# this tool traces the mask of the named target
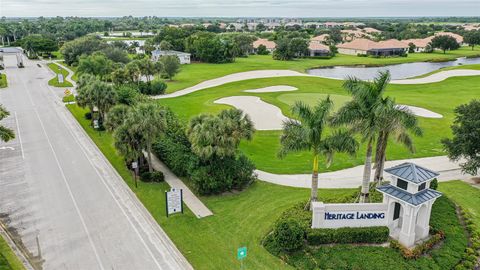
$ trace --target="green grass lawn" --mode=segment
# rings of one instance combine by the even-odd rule
[[[428,61],[451,60],[459,57],[480,54],[480,48],[475,48],[474,52],[469,48],[463,47],[458,50],[450,51],[445,54],[439,51],[432,53],[417,53],[411,54],[407,57],[387,58],[378,58],[362,57],[338,54],[334,57],[330,59],[312,59],[308,58],[289,61],[281,61],[273,60],[271,55],[262,56],[260,55],[252,55],[247,58],[237,58],[234,63],[220,64],[196,63],[188,65],[182,65],[180,73],[175,77],[173,82],[168,83],[167,93],[169,93],[194,85],[203,81],[238,72],[257,70],[274,69],[288,69],[303,72],[308,69],[317,67],[341,65],[367,65],[378,66],[411,62]]]
[[[469,210],[473,217],[473,221],[477,224],[477,228],[480,228],[480,188],[472,186],[462,181],[451,181],[443,183],[439,186],[439,190],[461,206]]]
[[[257,182],[245,191],[238,194],[231,194],[200,198],[213,212],[214,216],[198,219],[187,209],[185,214],[173,216],[166,218],[165,213],[164,191],[168,188],[168,184],[139,183],[139,187],[135,188],[132,176],[124,165],[122,157],[117,154],[113,146],[112,136],[108,133],[94,131],[90,126],[90,122],[83,117],[86,110],[80,108],[76,105],[67,105],[68,108],[133,191],[182,252],[196,269],[236,269],[240,266],[236,258],[236,249],[241,246],[247,246],[249,254],[245,263],[246,269],[290,269],[277,258],[266,251],[261,245],[261,239],[284,210],[299,202],[307,200],[310,190],[284,187],[261,182]],[[320,190],[320,198],[327,201],[335,201],[346,196],[350,196],[355,190],[351,189]]]
[[[64,82],[63,83],[59,83],[57,75],[48,82],[49,85],[57,87],[73,87],[72,83],[68,81],[66,79],[69,73],[68,71],[64,69],[53,63],[49,63],[48,66],[51,70],[57,74],[62,74],[64,78]]]
[[[6,74],[0,74],[0,88],[6,88],[8,85]]]
[[[0,270],[21,270],[25,269],[20,261],[16,256],[2,236],[0,234]]]
[[[182,120],[187,121],[193,116],[202,113],[217,113],[230,106],[212,103],[217,99],[228,96],[241,95],[258,96],[263,100],[279,107],[285,115],[291,116],[290,105],[296,100],[302,100],[311,104],[317,103],[319,98],[324,98],[327,94],[331,94],[337,108],[349,98],[347,94],[342,87],[342,81],[313,77],[281,77],[249,80],[231,83],[195,92],[185,96],[175,98],[158,100],[158,102],[171,108]],[[454,117],[453,111],[455,107],[480,96],[480,77],[455,77],[438,83],[417,85],[389,85],[387,94],[396,98],[397,103],[422,107],[441,114],[445,117],[437,119],[419,117],[420,125],[424,131],[424,137],[413,138],[417,150],[414,154],[409,153],[404,147],[395,143],[390,143],[387,153],[388,159],[398,159],[444,155],[443,147],[440,142],[442,138],[451,136],[450,126]],[[275,173],[308,173],[311,169],[311,154],[304,152],[289,155],[281,161],[276,155],[279,148],[279,137],[282,131],[257,131],[252,141],[242,142],[240,148],[255,164],[259,169]],[[334,164],[327,170],[336,170],[363,164],[364,154],[364,145],[355,157],[342,154],[337,155]],[[274,85],[290,85],[300,89],[293,92],[261,93],[247,93],[242,90],[265,87]],[[325,172],[326,168],[322,165],[321,170]]]
[[[72,76],[72,80],[76,82],[78,81],[78,77],[76,71],[77,71],[77,67],[76,66],[72,66],[68,65],[64,62],[57,62],[57,63],[70,69],[75,73]]]

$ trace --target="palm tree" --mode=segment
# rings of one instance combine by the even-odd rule
[[[14,134],[13,130],[12,130],[1,125],[0,126],[0,140],[4,142],[7,142],[15,138],[15,134]],[[0,103],[0,121],[9,116],[10,114]]]
[[[203,114],[193,118],[190,123],[187,133],[193,152],[205,162],[213,161],[213,157],[218,158],[231,157],[235,156],[239,144],[242,139],[250,140],[253,136],[254,130],[253,124],[249,117],[240,110],[236,109],[232,109],[223,111],[217,116]]]
[[[382,100],[382,105],[378,107],[377,112],[379,116],[378,127],[379,131],[377,141],[375,159],[375,167],[374,182],[378,185],[383,179],[383,171],[386,158],[386,150],[389,138],[389,137],[393,135],[395,140],[399,143],[403,144],[407,149],[413,153],[415,150],[412,139],[410,136],[409,132],[416,136],[421,136],[423,132],[418,125],[418,121],[415,115],[407,108],[395,104],[395,100],[389,97]]]
[[[130,112],[127,117],[124,124],[128,126],[132,133],[136,133],[141,134],[141,146],[147,151],[149,167],[149,172],[153,172],[152,163],[152,145],[154,141],[166,128],[166,117],[165,119],[166,112],[164,108],[156,103],[152,102],[141,103],[131,108]]]
[[[383,95],[390,79],[390,73],[388,72],[381,72],[372,82],[364,81],[350,77],[344,82],[343,86],[348,93],[352,95],[352,100],[346,103],[335,115],[332,120],[332,124],[336,126],[342,125],[346,125],[350,128],[352,133],[358,133],[362,137],[362,141],[367,143],[365,162],[360,200],[360,202],[367,202],[369,194],[369,184],[371,176],[372,162],[372,151],[373,145],[378,134],[378,124],[380,120],[378,114],[378,109],[382,104]]]
[[[299,121],[291,119],[284,122],[283,127],[283,133],[280,139],[281,147],[278,154],[281,159],[289,153],[303,151],[311,151],[313,156],[313,163],[312,184],[310,202],[315,202],[318,198],[318,165],[320,156],[325,156],[327,169],[331,165],[335,152],[346,152],[353,155],[356,151],[358,147],[358,143],[347,132],[341,131],[336,131],[328,136],[324,134],[326,130],[331,111],[333,107],[333,103],[328,95],[327,99],[322,100],[313,108],[302,102],[296,102],[292,108],[292,113],[297,117]]]

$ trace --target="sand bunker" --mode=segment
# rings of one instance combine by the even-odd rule
[[[230,96],[232,97],[227,97],[216,100],[214,103],[219,104],[225,104],[233,106],[236,108],[240,109],[249,115],[254,125],[257,130],[282,130],[283,121],[290,119],[283,115],[283,114],[279,108],[263,101],[259,97],[249,96]]]
[[[409,110],[412,113],[417,116],[428,118],[443,118],[443,116],[442,115],[431,111],[424,108],[406,105],[397,105],[398,108],[405,108]]]
[[[426,77],[413,79],[394,80],[390,83],[397,84],[422,84],[433,83],[442,81],[451,77],[462,76],[480,76],[480,70],[456,69],[458,70],[451,70],[443,71],[436,73],[433,74]]]
[[[298,90],[298,88],[290,86],[284,85],[278,85],[276,86],[271,86],[262,88],[254,89],[244,90],[244,92],[259,93],[279,92],[285,92]]]

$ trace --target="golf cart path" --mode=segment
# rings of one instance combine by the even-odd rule
[[[461,170],[458,164],[449,160],[447,156],[440,156],[436,157],[433,157],[410,159],[390,161],[386,161],[385,168],[387,168],[398,165],[405,162],[412,162],[419,165],[440,173],[440,177],[436,178],[440,181],[455,180],[467,180],[471,178],[471,176],[462,174]],[[333,172],[319,173],[319,188],[355,188],[361,185],[361,182],[363,174],[363,164],[358,166]],[[285,186],[307,188],[311,188],[311,174],[294,174],[290,175],[286,174],[275,174],[266,172],[259,170],[255,170],[259,180],[271,183]]]
[[[252,79],[293,76],[316,77],[321,77],[289,70],[257,70],[253,71],[235,73],[209,80],[207,80],[193,86],[168,94],[153,96],[154,99],[161,99],[179,97],[204,89],[214,87],[233,82]],[[480,70],[459,69],[453,70],[441,71],[422,78],[395,80],[390,81],[393,84],[423,84],[439,82],[451,77],[464,76],[480,76]],[[334,78],[322,77],[323,78],[340,80],[342,79]],[[70,71],[72,70],[66,69]]]
[[[240,81],[244,80],[264,78],[280,77],[299,76],[311,76],[311,75],[290,70],[257,70],[253,71],[250,71],[230,74],[225,76],[214,79],[204,81],[196,85],[168,94],[154,96],[153,98],[158,99],[170,98],[177,97],[185,95],[201,90],[208,88],[214,87],[228,83]]]
[[[460,69],[456,69],[458,70],[453,70],[441,71],[422,78],[405,79],[399,80],[392,80],[391,83],[394,84],[425,84],[439,82],[447,79],[451,77],[464,76],[480,76],[480,70]]]
[[[183,200],[187,206],[197,218],[201,218],[213,215],[210,209],[208,209],[198,197],[196,197],[194,193],[184,184],[182,180],[177,177],[173,172],[171,172],[169,168],[154,155],[152,153],[152,166],[154,170],[163,172],[164,176],[165,176],[165,180],[169,185],[172,188],[178,189],[182,189],[183,195]]]

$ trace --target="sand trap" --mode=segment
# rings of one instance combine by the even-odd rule
[[[221,85],[232,82],[253,79],[266,78],[277,77],[300,76],[310,76],[310,75],[294,71],[288,70],[255,70],[257,71],[252,71],[236,73],[228,75],[214,79],[205,81],[198,84],[194,86],[183,89],[170,94],[160,95],[153,97],[154,98],[159,99],[177,97],[201,90]]]
[[[428,118],[443,118],[443,116],[442,115],[431,111],[424,108],[406,105],[399,105],[401,104],[397,105],[397,108],[406,108],[412,113],[417,116]]]
[[[233,106],[236,108],[240,109],[249,115],[254,125],[257,130],[282,130],[283,121],[290,119],[283,115],[283,114],[279,108],[263,101],[259,97],[249,96],[230,96],[232,97],[227,97],[216,100],[214,103],[219,104],[225,104]]]
[[[480,70],[456,69],[458,70],[450,70],[438,72],[423,78],[409,79],[396,80],[392,80],[391,83],[396,84],[422,84],[433,83],[442,81],[451,77],[462,76],[480,76]]]
[[[298,90],[298,88],[290,86],[284,85],[278,85],[276,86],[271,86],[262,88],[254,89],[244,90],[244,92],[259,93],[279,92],[285,92]]]

